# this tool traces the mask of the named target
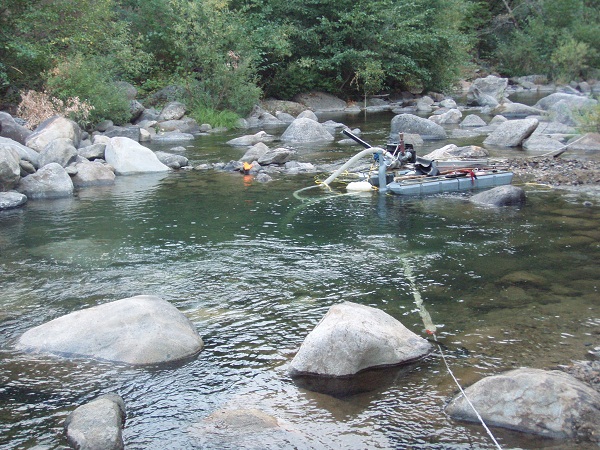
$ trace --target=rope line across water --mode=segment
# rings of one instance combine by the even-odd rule
[[[438,348],[440,354],[448,372],[457,386],[463,396],[476,415],[478,419],[495,445],[498,449],[502,450],[502,448],[471,401],[466,394],[450,367],[444,354],[442,347],[437,339],[436,331],[436,327],[433,323],[431,317],[424,304],[420,293],[417,287],[416,281],[413,273],[412,268],[406,258],[402,258],[402,262],[404,270],[404,274],[409,283],[415,301],[415,305],[419,308],[419,314],[425,327],[425,331],[433,336]]]

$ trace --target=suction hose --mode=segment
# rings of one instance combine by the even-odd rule
[[[380,179],[382,170],[383,172],[383,184],[380,183],[380,191],[385,185],[385,164],[384,157],[389,156],[387,157],[393,158],[393,156],[383,149],[375,147],[371,147],[364,150],[355,155],[351,158],[333,173],[325,180],[321,183],[329,187],[330,183],[336,179],[340,175],[349,167],[357,161],[363,157],[369,155],[377,153],[381,154],[380,161]]]

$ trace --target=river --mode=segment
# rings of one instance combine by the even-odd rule
[[[63,421],[75,407],[104,393],[117,392],[128,406],[124,442],[129,449],[242,448],[405,448],[422,449],[495,448],[481,426],[453,421],[444,414],[444,405],[458,391],[437,352],[418,363],[372,374],[348,391],[330,395],[306,389],[287,376],[286,367],[304,338],[332,305],[347,300],[380,308],[420,335],[425,335],[403,264],[411,264],[416,284],[447,348],[448,363],[464,387],[487,375],[522,366],[550,369],[585,357],[590,346],[599,345],[600,216],[599,199],[582,192],[553,191],[544,186],[526,184],[527,202],[523,208],[487,209],[465,202],[465,194],[409,198],[375,194],[345,195],[341,188],[330,195],[317,189],[305,192],[313,201],[300,202],[292,193],[315,182],[314,175],[276,176],[273,182],[259,184],[251,176],[211,171],[180,171],[167,174],[118,177],[113,187],[82,189],[73,199],[30,201],[24,208],[0,212],[0,362],[0,448],[65,448]],[[169,301],[194,322],[206,346],[196,359],[165,367],[133,367],[82,360],[66,360],[16,352],[13,343],[24,331],[72,311],[139,294],[155,294]],[[282,436],[269,435],[241,440],[206,429],[203,420],[218,409],[257,408],[281,419],[291,432]],[[186,147],[186,155],[193,164],[239,159],[245,150],[223,144],[238,133],[202,136]],[[360,126],[368,143],[385,143],[392,115],[342,117],[350,126]],[[334,145],[299,149],[298,160],[320,164],[341,161],[358,151],[356,147]],[[550,448],[561,443],[495,428],[493,433],[504,448]],[[585,444],[568,443],[569,448],[588,448]],[[434,149],[445,142],[427,144]]]

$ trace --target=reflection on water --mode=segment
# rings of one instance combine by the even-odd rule
[[[314,182],[311,176],[295,176],[260,185],[237,174],[190,171],[158,177],[118,177],[115,187],[81,191],[75,200],[31,202],[22,210],[0,214],[0,278],[3,294],[0,306],[0,446],[7,448],[63,447],[62,422],[74,407],[109,391],[124,397],[128,414],[124,437],[128,448],[261,448],[494,448],[481,427],[455,422],[444,416],[443,407],[456,390],[437,353],[407,367],[366,374],[349,386],[333,386],[334,392],[291,380],[285,368],[302,341],[333,303],[351,301],[380,308],[420,335],[424,330],[402,269],[404,260],[409,262],[426,305],[448,349],[447,357],[464,386],[486,375],[523,365],[549,369],[584,357],[589,345],[598,345],[598,281],[600,277],[600,208],[583,206],[584,196],[530,191],[528,203],[523,209],[492,210],[470,205],[461,195],[407,199],[390,196],[325,195],[319,190],[308,191],[321,201],[300,203],[291,193]],[[14,352],[13,341],[28,328],[78,309],[138,294],[156,294],[170,301],[194,322],[207,345],[199,357],[178,366],[138,368],[81,360],[68,361]],[[287,423],[285,437],[265,434],[260,442],[232,443],[206,429],[206,418],[219,409],[256,408]],[[505,447],[538,448],[555,443],[498,429],[495,434]],[[190,159],[202,162],[206,155],[200,147],[188,150]],[[584,444],[569,443],[574,448],[586,448]],[[200,437],[193,429],[206,430]]]

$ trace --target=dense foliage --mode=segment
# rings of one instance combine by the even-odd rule
[[[540,74],[561,82],[594,75],[600,64],[600,0],[316,0],[4,0],[0,6],[0,92],[3,102],[17,104],[22,91],[36,90],[64,100],[76,97],[93,106],[90,122],[108,118],[118,122],[127,120],[127,98],[115,89],[115,80],[132,82],[144,96],[172,84],[196,117],[218,116],[223,110],[245,115],[262,95],[288,99],[297,93],[318,88],[348,99],[397,90],[446,90],[478,65],[506,76]]]

